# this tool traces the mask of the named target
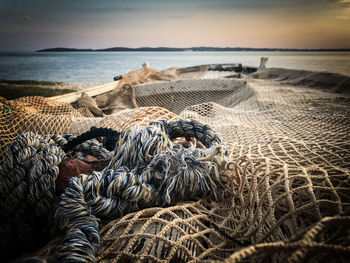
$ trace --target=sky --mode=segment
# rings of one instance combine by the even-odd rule
[[[113,0],[61,0],[57,1],[43,0],[0,0],[0,50],[18,50],[31,51],[45,48],[62,47],[81,48],[136,47],[182,47],[205,46],[228,47],[285,48],[350,48],[350,0],[166,0],[133,0],[129,1]]]

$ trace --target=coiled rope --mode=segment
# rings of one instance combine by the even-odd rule
[[[164,121],[151,123],[147,128],[132,128],[121,133],[113,151],[109,152],[96,141],[91,140],[78,145],[74,150],[84,154],[92,154],[101,158],[112,158],[107,167],[99,172],[94,172],[90,175],[83,174],[78,177],[70,178],[68,186],[60,197],[59,202],[55,203],[53,196],[55,192],[55,181],[58,171],[57,166],[64,156],[64,151],[60,148],[73,138],[55,136],[51,144],[37,143],[33,146],[29,146],[28,141],[41,140],[45,137],[32,134],[25,134],[18,138],[10,148],[6,160],[0,173],[1,190],[1,196],[7,196],[5,202],[1,201],[1,212],[5,212],[10,203],[21,204],[17,197],[17,191],[7,189],[11,184],[7,182],[14,170],[19,170],[24,166],[29,167],[39,161],[33,157],[46,151],[47,146],[52,144],[58,155],[54,162],[45,163],[46,170],[53,170],[49,176],[50,180],[46,179],[42,182],[51,186],[45,188],[51,198],[38,204],[28,203],[20,205],[24,210],[22,216],[29,214],[31,208],[35,207],[36,217],[41,218],[49,211],[53,211],[54,224],[61,230],[66,231],[65,237],[57,251],[58,260],[64,262],[93,262],[98,249],[100,238],[98,226],[98,218],[109,219],[119,217],[129,212],[152,206],[167,206],[182,200],[186,200],[207,195],[217,201],[221,200],[224,187],[220,178],[220,172],[226,163],[227,151],[220,138],[211,128],[196,121],[181,120],[168,123]],[[178,137],[193,137],[199,140],[205,145],[206,149],[197,148],[195,143],[191,143],[191,147],[185,148],[181,143],[171,142]],[[26,181],[25,176],[32,178],[31,173],[22,173],[21,177],[15,179],[16,188],[29,190],[34,187],[29,181],[26,185],[20,184]],[[35,187],[34,197],[41,197],[44,186],[34,182]],[[21,154],[15,149],[33,147],[34,154]],[[13,208],[7,215],[13,214]]]
[[[42,136],[30,132],[21,135],[14,141],[7,151],[5,160],[0,171],[0,210],[1,214],[0,221],[0,248],[3,255],[8,255],[16,247],[21,247],[24,249],[28,249],[32,248],[32,237],[41,232],[42,225],[45,225],[47,216],[51,210],[56,197],[55,194],[55,184],[59,171],[58,167],[65,155],[61,148],[67,141],[64,137],[56,135],[48,136]]]

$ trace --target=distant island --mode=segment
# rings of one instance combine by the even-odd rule
[[[175,52],[194,51],[192,52],[201,51],[260,51],[266,51],[287,52],[285,51],[294,52],[349,52],[350,49],[297,49],[275,48],[256,48],[236,47],[230,48],[232,47],[199,47],[181,48],[159,47],[146,47],[134,48],[120,47],[116,47],[101,49],[84,49],[70,48],[59,47],[55,48],[51,48],[39,50],[35,52],[111,52],[140,51],[145,52],[149,51],[154,52]]]

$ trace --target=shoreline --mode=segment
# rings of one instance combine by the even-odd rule
[[[335,73],[316,71],[299,70],[283,68],[267,68],[251,74],[247,71],[242,73],[248,73],[249,78],[263,80],[267,81],[272,79],[284,85],[300,86],[304,86],[329,92],[349,97],[350,93],[349,87],[350,83],[350,76],[339,73]],[[115,81],[107,82],[59,82],[47,81],[25,80],[0,80],[0,96],[9,100],[27,96],[60,97],[67,97],[68,94],[72,94],[76,97],[83,91],[87,90],[91,93],[91,89],[94,95],[88,94],[96,97],[98,89],[109,90],[109,87],[119,83]],[[196,67],[172,68],[161,72],[168,74],[176,73],[180,74],[178,79],[197,78],[242,78],[234,74],[235,70],[230,69],[231,75],[222,67],[213,67],[216,65],[201,65]]]
[[[32,52],[26,53],[0,54],[0,68],[4,69],[1,73],[0,79],[24,79],[47,80],[67,82],[98,82],[102,83],[113,81],[113,77],[122,74],[126,74],[130,71],[138,67],[147,60],[151,66],[160,70],[165,70],[172,67],[190,67],[198,65],[211,64],[241,63],[242,65],[254,67],[258,66],[261,57],[269,57],[268,67],[275,67],[302,70],[330,72],[344,74],[350,76],[350,53],[335,52],[331,53],[303,52],[304,53],[276,52],[168,52],[134,52],[54,52],[40,53]],[[8,61],[12,61],[9,65]]]
[[[25,80],[5,80],[1,79],[0,82],[0,97],[4,97],[4,98],[9,100],[27,96],[36,96],[51,97],[70,93],[93,87],[104,83],[92,82],[55,82],[47,81]]]

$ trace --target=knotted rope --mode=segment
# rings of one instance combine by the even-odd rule
[[[41,231],[42,225],[46,223],[47,216],[50,211],[55,200],[55,184],[59,171],[58,167],[65,155],[61,148],[67,141],[64,137],[56,135],[48,136],[42,136],[30,132],[23,134],[16,139],[7,151],[5,160],[0,171],[0,198],[1,196],[0,208],[1,215],[0,222],[0,248],[3,256],[11,252],[14,247],[31,248],[32,244],[31,239],[37,233]]]
[[[27,209],[24,214],[29,212],[30,207],[35,207],[36,217],[43,217],[42,211],[54,211],[53,217],[58,228],[67,232],[57,253],[58,259],[63,262],[93,262],[98,249],[100,239],[97,218],[109,219],[119,217],[129,212],[152,206],[165,206],[173,204],[179,201],[209,195],[216,201],[220,201],[225,188],[220,178],[220,174],[226,163],[227,152],[219,136],[208,126],[195,121],[180,120],[168,123],[164,121],[151,123],[148,127],[139,129],[135,127],[121,133],[113,151],[109,152],[94,140],[85,142],[75,147],[75,151],[92,154],[101,158],[113,157],[106,168],[99,172],[94,172],[90,175],[83,174],[78,177],[70,178],[69,184],[53,209],[54,198],[44,202],[45,208],[32,203],[22,205]],[[28,158],[33,165],[37,160],[30,159],[30,155],[18,155],[14,149],[20,147],[11,146],[6,160],[0,173],[1,191],[1,196],[9,195],[6,202],[1,201],[1,211],[6,211],[6,205],[11,201],[16,203],[17,194],[8,190],[4,191],[6,181],[15,167],[10,161],[15,159],[17,167],[22,167]],[[50,174],[49,191],[48,195],[53,196],[55,191],[55,181],[58,171],[57,166],[64,156],[64,152],[60,149],[66,142],[66,138],[56,136],[57,140],[53,142],[60,157],[51,167],[48,162],[45,167],[52,169],[56,172]],[[193,137],[201,141],[207,148],[198,148],[195,141],[188,149],[181,144],[171,141],[178,137]],[[31,189],[32,185],[20,186],[25,176],[32,178],[30,173],[16,179],[17,188],[24,189]],[[37,143],[32,151],[36,154],[46,151],[47,145]],[[16,145],[23,140],[30,140],[37,137],[33,134],[24,134],[12,145]],[[35,188],[38,192],[44,188],[40,185]],[[26,143],[19,146],[28,148]],[[65,137],[70,140],[70,136]]]

